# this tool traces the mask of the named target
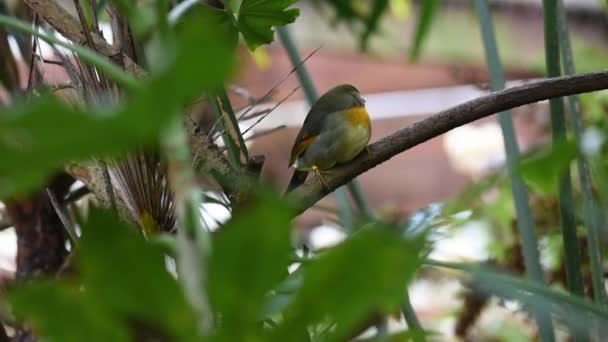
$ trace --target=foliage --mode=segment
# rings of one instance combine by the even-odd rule
[[[382,336],[382,323],[373,319],[403,313],[410,328],[386,339],[424,341],[430,330],[418,320],[406,294],[423,265],[456,270],[474,290],[523,304],[523,309],[534,314],[544,311],[568,327],[571,334],[586,330],[590,320],[599,324],[608,318],[604,302],[593,303],[581,293],[569,293],[546,286],[538,279],[525,279],[519,256],[533,250],[534,264],[542,264],[537,250],[558,260],[535,273],[538,278],[549,272],[553,285],[564,284],[561,259],[565,254],[570,267],[588,273],[589,261],[585,256],[579,262],[563,251],[565,245],[580,242],[556,239],[563,206],[580,216],[579,196],[605,207],[608,199],[606,148],[602,141],[594,153],[585,152],[579,135],[575,140],[557,139],[550,149],[544,147],[519,161],[513,131],[510,138],[509,169],[499,168],[450,201],[430,204],[397,223],[378,220],[357,187],[350,188],[355,203],[365,210],[359,222],[348,212],[341,223],[349,228],[348,237],[337,246],[296,257],[291,237],[293,207],[268,187],[245,175],[225,190],[232,217],[206,241],[195,237],[202,232],[198,220],[200,187],[190,164],[190,150],[183,133],[183,109],[202,97],[216,113],[213,134],[224,136],[231,171],[241,171],[249,156],[226,88],[234,69],[239,38],[252,50],[274,41],[274,28],[293,23],[299,15],[295,0],[234,0],[197,3],[178,16],[167,16],[168,2],[118,0],[97,5],[106,10],[113,6],[126,18],[135,43],[148,53],[149,77],[137,80],[86,45],[72,45],[56,41],[2,12],[0,24],[69,48],[79,60],[110,81],[95,103],[73,102],[49,92],[32,92],[1,110],[0,123],[0,199],[22,198],[44,187],[46,179],[68,162],[122,157],[144,146],[156,151],[162,144],[179,217],[179,235],[146,236],[110,210],[93,209],[79,227],[82,234],[71,255],[76,272],[53,279],[49,276],[18,284],[10,290],[9,301],[11,313],[31,325],[40,337],[50,341],[209,340],[336,341],[351,338],[373,324]],[[509,276],[479,265],[443,263],[427,259],[438,229],[453,229],[475,220],[485,220],[494,237],[488,262],[514,274]],[[381,31],[381,22],[393,3],[386,0],[369,1],[366,7],[354,1],[328,0],[314,2],[334,9],[337,21],[363,27],[356,32],[362,50],[367,49],[370,37]],[[557,200],[559,178],[582,153],[589,157],[595,188],[575,187],[573,202]],[[439,0],[421,1],[409,55],[412,60],[419,58],[439,11]],[[581,97],[585,122],[606,137],[606,93]],[[486,44],[495,39],[489,21],[482,24],[494,89],[502,87],[497,50]],[[600,64],[601,54],[587,51],[590,60],[577,62],[589,68]],[[85,26],[90,28],[94,20],[92,3],[86,3]],[[553,72],[560,68],[552,35],[547,51],[553,53]],[[528,197],[518,195],[531,190],[526,227],[518,214],[528,207]],[[200,329],[201,316],[214,323],[211,330]],[[210,310],[205,312],[195,298],[208,299]],[[341,191],[343,210],[351,210],[346,193]],[[292,61],[300,60],[294,45],[289,48]],[[199,174],[200,178],[213,178],[221,184],[219,175]],[[547,244],[536,246],[536,234]],[[560,37],[562,45],[568,34],[567,27]],[[502,113],[501,122],[504,127],[508,113]],[[301,80],[302,86],[312,88],[312,83]],[[529,188],[518,182],[521,175]],[[2,74],[3,85],[11,84]],[[588,241],[600,244],[597,237]],[[174,142],[177,148],[167,149]]]
[[[2,185],[0,192],[2,198],[29,190],[42,183],[50,173],[64,162],[86,159],[93,155],[116,155],[140,144],[149,144],[157,140],[161,130],[180,107],[201,91],[212,89],[228,76],[232,67],[233,55],[228,46],[206,26],[191,20],[181,26],[173,49],[168,49],[164,58],[172,63],[152,75],[150,79],[142,83],[141,89],[135,90],[124,103],[112,107],[86,108],[66,104],[47,94],[25,105],[16,106],[4,112],[0,120],[0,135],[4,137],[0,143],[0,152],[4,161],[0,167],[0,178]],[[212,49],[215,53],[206,53],[207,49]],[[181,84],[173,88],[172,84]]]
[[[350,333],[371,311],[392,312],[399,307],[405,294],[404,290],[420,263],[425,239],[405,237],[395,228],[380,224],[365,227],[343,244],[317,257],[306,261],[295,274],[301,275],[300,281],[290,288],[282,287],[291,297],[288,303],[268,318],[263,309],[276,298],[280,283],[294,276],[286,272],[291,253],[289,234],[290,219],[289,208],[273,194],[259,195],[251,205],[228,222],[224,228],[214,236],[214,251],[210,258],[209,291],[213,308],[219,318],[216,337],[223,340],[269,339],[279,341],[289,339],[297,330],[306,336],[307,326],[332,322],[337,327],[328,334],[331,341]],[[78,341],[92,332],[95,340],[126,340],[141,333],[178,341],[196,340],[195,316],[176,281],[167,270],[162,247],[149,243],[133,229],[120,222],[109,213],[94,210],[83,227],[81,251],[78,256],[80,277],[60,282],[41,281],[15,288],[11,293],[11,305],[17,316],[30,318],[41,335],[52,341]],[[265,319],[284,317],[276,322],[277,327],[271,332],[261,328],[260,323]],[[50,314],[49,308],[61,308],[62,315]],[[106,253],[109,245],[113,253]]]

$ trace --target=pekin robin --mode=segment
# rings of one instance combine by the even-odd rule
[[[295,140],[291,153],[289,165],[296,169],[288,187],[288,192],[304,182],[309,171],[314,171],[322,183],[327,186],[320,172],[330,169],[336,165],[350,161],[366,148],[371,136],[371,124],[369,115],[365,107],[365,101],[355,87],[349,84],[341,84],[324,93],[313,105],[307,115],[302,127]]]

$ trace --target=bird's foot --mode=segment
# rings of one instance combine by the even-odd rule
[[[330,189],[323,177],[322,175],[322,171],[317,168],[319,167],[313,166],[313,170],[321,183],[325,188],[329,190]]]

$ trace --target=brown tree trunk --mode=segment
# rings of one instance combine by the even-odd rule
[[[42,275],[54,275],[61,267],[65,261],[68,254],[66,247],[67,234],[49,198],[48,193],[44,189],[33,193],[26,197],[14,199],[6,203],[8,214],[14,226],[17,237],[16,281],[24,281]],[[53,179],[49,187],[59,198],[63,198],[73,180],[70,176],[60,175]],[[28,329],[18,328],[14,340],[19,341],[36,341]]]
[[[16,280],[27,279],[40,274],[53,274],[61,267],[67,255],[65,244],[67,236],[64,228],[45,190],[40,190],[26,197],[12,200],[7,203],[7,212],[15,228],[18,247],[17,251]],[[62,198],[71,182],[63,175],[55,178],[50,185],[51,190],[56,193],[58,198]]]

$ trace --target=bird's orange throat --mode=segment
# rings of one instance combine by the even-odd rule
[[[346,111],[346,117],[349,122],[354,125],[359,125],[367,127],[371,127],[370,117],[368,112],[364,106],[358,106],[350,109]]]

